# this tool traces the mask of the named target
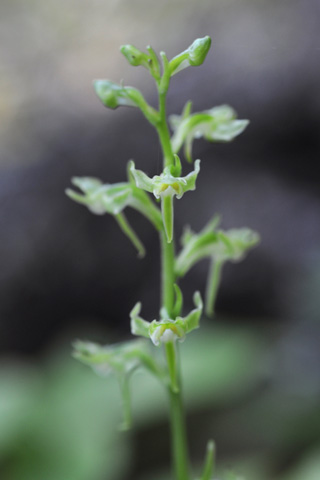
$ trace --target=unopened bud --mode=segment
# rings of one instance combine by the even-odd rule
[[[149,56],[141,51],[137,48],[132,45],[124,45],[120,47],[121,54],[122,53],[123,54],[130,64],[134,66],[138,66],[142,65],[146,67],[148,66],[148,64]]]
[[[196,39],[188,49],[189,57],[189,61],[190,65],[194,66],[198,66],[202,64],[203,63],[210,48],[211,44],[211,39],[209,36],[205,36],[205,37],[197,39]]]
[[[96,80],[94,83],[94,87],[97,94],[102,103],[107,107],[113,109],[117,108],[119,106],[136,106],[134,101],[129,97],[127,93],[126,88],[111,81],[107,80]]]

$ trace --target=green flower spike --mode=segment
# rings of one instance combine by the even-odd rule
[[[207,140],[213,142],[227,142],[231,141],[237,136],[242,133],[249,123],[249,121],[236,119],[236,112],[229,106],[225,105],[213,108],[209,110],[193,114],[191,114],[191,104],[188,102],[181,116],[175,115],[170,115],[170,124],[174,132],[171,140],[173,151],[177,154],[183,144],[185,145],[184,152],[187,160],[191,162],[193,140],[203,137]]]
[[[216,229],[219,222],[219,217],[214,217],[204,229],[198,235],[189,230],[185,232],[182,238],[182,242],[183,248],[177,258],[175,266],[175,272],[178,277],[184,276],[192,267],[195,263],[207,257],[211,258],[211,267],[208,276],[206,294],[206,315],[212,316],[216,297],[221,275],[222,268],[225,262],[229,261],[236,262],[241,261],[249,250],[257,245],[260,239],[259,235],[255,232],[247,228],[233,229],[226,231]]]
[[[203,306],[202,300],[199,292],[195,292],[194,299],[195,308],[185,317],[177,316],[175,320],[169,318],[164,309],[161,314],[166,316],[158,321],[154,320],[151,322],[146,321],[140,317],[141,303],[137,303],[130,314],[131,320],[131,330],[132,334],[148,338],[150,338],[154,345],[158,346],[164,343],[173,342],[177,340],[182,341],[185,339],[186,334],[197,328],[198,328]]]
[[[195,190],[195,184],[200,168],[200,160],[195,161],[195,170],[184,177],[177,176],[181,174],[181,166],[179,158],[176,154],[175,156],[175,166],[170,166],[165,168],[162,174],[154,176],[153,178],[148,177],[145,173],[140,170],[136,170],[134,162],[131,162],[130,170],[135,180],[137,187],[148,192],[153,193],[156,198],[161,200],[161,206],[163,222],[167,238],[168,243],[172,242],[173,234],[173,197],[176,196],[179,200],[183,195],[184,193],[190,190]]]
[[[201,65],[204,61],[210,48],[211,44],[211,39],[209,36],[205,36],[205,37],[197,39],[184,51],[175,57],[169,62],[170,72],[171,76],[190,66],[197,66]]]

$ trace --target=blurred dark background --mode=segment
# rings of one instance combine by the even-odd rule
[[[217,402],[210,386],[210,371],[203,375],[203,400],[195,401],[188,417],[195,459],[200,460],[206,438],[213,434],[227,467],[237,457],[248,479],[318,480],[320,469],[319,354],[320,222],[319,164],[320,66],[320,2],[292,0],[142,1],[120,0],[81,2],[2,0],[0,20],[0,225],[0,349],[3,366],[3,402],[9,405],[7,379],[13,389],[12,398],[28,396],[25,390],[19,390],[23,378],[36,375],[37,402],[49,406],[38,391],[52,391],[54,382],[48,381],[48,369],[59,370],[73,338],[82,336],[105,343],[129,338],[128,313],[137,300],[142,300],[145,318],[155,318],[159,307],[158,239],[147,222],[132,211],[127,216],[147,247],[148,255],[141,261],[110,215],[98,218],[63,195],[72,175],[96,176],[110,183],[124,180],[127,161],[133,157],[137,166],[154,175],[160,171],[161,153],[155,133],[136,109],[105,110],[92,89],[92,78],[107,78],[140,88],[152,105],[156,102],[155,89],[145,70],[129,66],[118,50],[121,44],[131,43],[142,49],[150,43],[156,51],[164,50],[170,58],[186,48],[195,38],[210,35],[214,41],[204,66],[186,70],[173,78],[168,98],[168,113],[180,113],[186,101],[192,99],[194,112],[227,103],[251,123],[247,130],[231,144],[221,145],[195,141],[193,154],[203,160],[196,190],[176,202],[176,232],[179,237],[186,222],[198,232],[216,211],[222,215],[223,228],[248,226],[261,234],[262,242],[242,264],[226,266],[217,304],[217,318],[207,327],[214,337],[203,358],[207,362],[214,345],[222,350],[222,358],[209,368],[218,375],[226,361],[239,365],[242,350],[253,355],[243,360],[243,374],[255,377],[239,394],[227,389]],[[0,438],[0,472],[5,480],[28,479],[26,464],[36,465],[29,478],[107,479],[140,478],[164,465],[155,458],[146,461],[146,447],[156,434],[166,459],[166,424],[161,415],[150,420],[151,428],[142,423],[129,439],[120,437],[121,445],[134,439],[135,451],[128,456],[126,473],[108,470],[101,455],[101,472],[75,473],[40,473],[37,445],[29,456],[20,454],[31,430],[35,439],[34,422],[29,419],[21,435],[21,422],[3,438],[14,438],[10,444]],[[182,282],[188,309],[194,289],[204,290],[207,264],[203,261]],[[76,391],[82,396],[81,382],[88,381],[93,391],[100,380],[84,378],[80,366],[65,384],[79,378]],[[230,385],[241,383],[241,373],[231,370]],[[79,419],[88,414],[84,404]]]

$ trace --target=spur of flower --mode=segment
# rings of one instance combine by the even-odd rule
[[[178,156],[174,154],[175,164],[165,167],[163,171],[160,175],[156,175],[151,178],[146,175],[143,171],[136,169],[133,161],[131,162],[130,169],[137,187],[153,194],[156,199],[161,199],[161,205],[162,217],[168,243],[172,242],[173,234],[173,198],[176,197],[179,199],[183,196],[185,192],[195,190],[195,187],[197,176],[200,170],[200,160],[196,160],[194,170],[184,177],[181,177],[181,164]]]

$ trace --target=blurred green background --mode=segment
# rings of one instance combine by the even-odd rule
[[[63,193],[73,175],[96,175],[108,183],[124,180],[127,160],[134,158],[137,166],[152,174],[158,173],[162,158],[155,134],[135,110],[106,111],[95,96],[91,79],[106,78],[141,88],[150,103],[157,101],[153,85],[143,69],[130,68],[118,50],[121,44],[131,43],[142,49],[149,44],[173,57],[198,37],[209,35],[213,38],[212,50],[202,68],[190,68],[173,78],[168,100],[168,113],[180,113],[186,100],[193,99],[195,111],[227,103],[252,122],[246,132],[230,145],[195,143],[194,151],[203,161],[196,192],[177,202],[176,229],[178,237],[185,222],[198,232],[215,211],[222,215],[224,228],[248,226],[260,232],[263,242],[241,265],[227,265],[219,294],[216,319],[210,322],[203,318],[202,327],[181,345],[189,437],[195,477],[199,471],[207,439],[214,437],[218,451],[218,477],[224,479],[230,470],[249,480],[318,480],[320,476],[320,327],[320,198],[319,191],[320,45],[318,1],[280,0],[165,0],[161,1],[95,0],[86,3],[73,0],[1,0],[0,8],[0,480],[162,480],[170,478],[166,393],[146,373],[137,373],[132,384],[134,430],[123,434],[117,430],[121,419],[120,395],[114,378],[100,379],[70,357],[71,341],[77,337],[108,344],[130,338],[128,313],[137,300],[142,300],[146,319],[157,316],[159,288],[157,238],[149,226],[134,213],[127,215],[148,248],[148,256],[140,262],[111,217],[96,217],[68,200]],[[194,289],[204,290],[206,262],[197,265],[182,282],[188,311]]]

